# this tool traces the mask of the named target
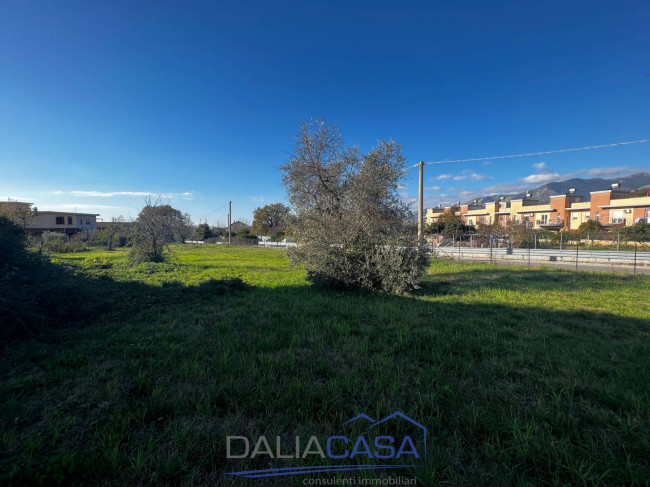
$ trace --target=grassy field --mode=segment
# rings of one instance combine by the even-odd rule
[[[342,293],[317,289],[307,283],[303,271],[290,268],[282,250],[214,246],[176,247],[172,263],[126,267],[126,253],[98,251],[52,256],[93,300],[92,315],[85,320],[3,348],[0,360],[1,482],[6,485],[54,484],[169,485],[302,485],[303,477],[260,480],[232,479],[228,471],[270,467],[267,459],[226,460],[227,435],[282,437],[337,434],[339,424],[362,412],[380,418],[399,409],[428,428],[428,454],[423,467],[401,471],[399,475],[418,478],[420,485],[648,485],[650,476],[650,278],[470,263],[434,262],[416,295],[400,297],[368,292]],[[353,475],[374,478],[390,474],[361,472]]]

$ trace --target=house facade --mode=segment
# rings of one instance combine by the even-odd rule
[[[650,195],[630,198],[630,193],[614,189],[590,192],[590,201],[584,201],[584,196],[572,194],[550,196],[549,204],[539,204],[538,200],[526,198],[507,201],[490,202],[483,205],[472,204],[453,207],[427,209],[425,220],[426,225],[434,223],[446,212],[453,212],[461,217],[466,225],[495,224],[505,227],[510,222],[518,222],[525,225],[529,229],[549,230],[554,231],[566,230],[575,232],[584,221],[595,220],[605,228],[619,225],[630,226],[640,222],[650,223]]]
[[[7,202],[0,202],[0,213],[9,213],[17,219],[21,221],[26,232],[33,234],[38,234],[48,231],[70,234],[76,233],[80,231],[93,231],[97,229],[97,218],[99,214],[71,212],[47,211],[42,211],[32,207],[32,203],[9,201]]]

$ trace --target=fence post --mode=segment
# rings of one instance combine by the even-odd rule
[[[575,266],[577,271],[578,270],[578,266],[579,252],[579,246],[580,240],[577,240],[576,245],[576,261]]]
[[[531,262],[530,245],[530,243],[528,243],[528,244],[528,265],[530,268]]]
[[[589,251],[590,248],[590,234],[588,231],[587,238],[587,245]]]
[[[563,235],[561,230],[560,233],[560,249],[558,250],[562,250],[562,243]]]
[[[461,237],[459,235],[458,250],[458,259],[460,262],[461,258],[461,244],[460,246],[461,241]]]
[[[489,237],[490,249],[490,260],[491,264],[493,262],[492,247],[492,237],[490,233]]]
[[[635,242],[634,262],[634,274],[632,275],[636,275],[637,257],[637,242]]]
[[[536,250],[537,246],[537,235],[535,231],[534,236],[534,247]]]

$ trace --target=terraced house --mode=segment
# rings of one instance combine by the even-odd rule
[[[550,203],[540,204],[538,200],[527,197],[508,201],[502,197],[500,201],[486,203],[482,206],[477,203],[427,209],[426,216],[426,224],[434,223],[445,213],[453,212],[461,217],[464,223],[468,225],[491,224],[496,223],[504,227],[511,221],[518,222],[530,229],[539,229],[555,231],[566,230],[575,232],[584,221],[595,220],[605,227],[619,225],[630,226],[640,222],[650,223],[650,195],[631,197],[629,192],[621,191],[614,187],[612,189],[590,192],[590,201],[584,201],[583,195],[577,195],[571,189],[568,194],[550,196]]]

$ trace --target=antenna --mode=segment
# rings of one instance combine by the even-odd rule
[[[526,198],[530,198],[531,196],[531,194],[528,190],[525,194]]]

